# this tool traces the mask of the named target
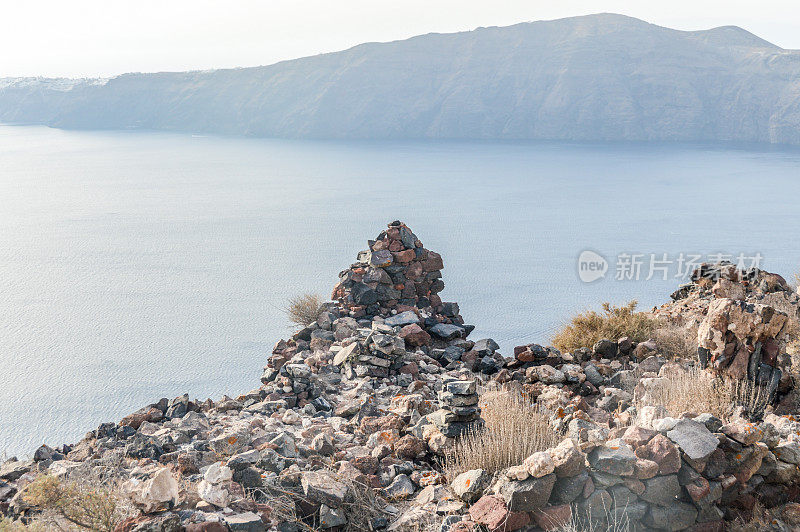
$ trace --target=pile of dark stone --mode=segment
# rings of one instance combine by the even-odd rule
[[[392,326],[398,325],[410,328],[409,333],[424,330],[435,339],[448,340],[465,337],[475,327],[464,324],[457,303],[443,302],[438,294],[445,288],[442,276],[443,261],[439,254],[426,249],[413,232],[401,221],[394,221],[373,240],[368,241],[369,249],[358,254],[357,262],[339,274],[340,281],[333,290],[332,299],[338,303],[343,313],[357,319],[370,319],[376,316],[387,318]]]
[[[482,422],[480,416],[481,411],[478,405],[479,398],[475,380],[459,380],[445,377],[442,382],[442,388],[438,396],[441,408],[428,417],[434,423],[441,433],[448,437],[457,437],[469,431],[479,428]]]
[[[395,372],[403,365],[406,352],[404,339],[396,334],[392,327],[378,323],[374,323],[371,329],[358,330],[361,334],[367,336],[362,340],[356,341],[345,347],[337,354],[339,359],[344,363],[347,378],[356,378],[365,377],[382,378],[389,377],[391,372]]]
[[[270,386],[265,391],[264,395],[289,407],[302,406],[318,397],[320,393],[314,385],[314,374],[305,361],[311,352],[302,341],[298,342],[294,340],[286,341],[282,340],[276,344],[261,377],[262,384]]]

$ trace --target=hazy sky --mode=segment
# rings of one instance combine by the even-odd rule
[[[601,12],[614,12],[634,16],[660,25],[689,30],[725,25],[738,25],[784,48],[800,48],[800,12],[795,1],[785,0],[633,0],[629,1],[533,0],[393,0],[134,0],[4,0],[0,6],[0,76],[106,76],[133,71],[185,70],[270,64],[280,60],[343,49],[362,42],[395,40],[430,32],[447,32]]]

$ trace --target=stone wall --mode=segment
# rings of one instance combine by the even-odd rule
[[[556,447],[533,455],[522,464],[508,469],[492,477],[479,469],[465,473],[453,480],[452,489],[464,502],[473,502],[466,519],[454,525],[450,532],[475,530],[476,525],[484,525],[490,532],[518,530],[532,523],[545,530],[554,530],[575,516],[578,521],[590,521],[601,530],[612,522],[629,524],[631,530],[726,530],[731,521],[748,513],[757,502],[767,508],[781,507],[789,525],[797,524],[797,504],[791,503],[800,493],[800,423],[790,418],[771,415],[759,425],[740,422],[726,425],[712,416],[705,414],[692,418],[655,420],[652,428],[634,426],[613,429],[608,440],[594,441],[579,437],[565,440]]]

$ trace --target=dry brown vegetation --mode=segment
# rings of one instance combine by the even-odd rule
[[[651,337],[657,325],[655,319],[647,313],[636,312],[637,301],[633,300],[624,305],[618,306],[613,306],[607,302],[602,304],[602,312],[588,310],[573,317],[570,322],[552,338],[553,345],[562,351],[568,352],[581,347],[591,348],[596,342],[604,338],[614,340],[626,336],[635,342],[645,341]]]
[[[461,473],[475,469],[483,469],[490,473],[496,472],[508,467],[521,464],[531,454],[556,446],[562,440],[549,423],[549,416],[530,400],[524,393],[507,389],[486,392],[482,395],[480,404],[485,424],[484,428],[464,435],[445,456],[444,468],[447,478],[451,480]]]
[[[0,518],[0,532],[46,532],[52,529],[44,524],[37,521],[26,524],[19,521],[14,521],[7,518]]]
[[[341,508],[344,512],[347,519],[347,530],[354,532],[367,532],[372,530],[372,520],[378,517],[392,517],[386,510],[386,502],[377,496],[375,489],[357,480],[337,475],[331,464],[328,464],[329,471],[341,482],[347,486],[347,496]],[[267,501],[272,510],[272,517],[281,521],[295,524],[300,531],[311,532],[320,532],[328,529],[323,523],[317,522],[317,518],[304,517],[299,514],[297,501],[302,501],[308,508],[315,504],[305,498],[301,489],[283,486],[277,484],[269,483],[254,490],[249,494],[254,502],[262,502]]]
[[[664,385],[656,387],[643,397],[637,398],[637,408],[644,406],[664,406],[671,416],[677,416],[684,412],[710,413],[724,421],[729,421],[734,415],[738,407],[743,407],[748,414],[759,417],[768,403],[768,397],[765,390],[749,381],[738,381],[716,377],[705,371],[695,368],[685,368],[673,367],[663,375],[670,381]]]
[[[557,528],[556,532],[629,532],[631,529],[630,522],[623,508],[614,509],[602,508],[606,518],[602,521],[592,518],[588,515],[581,516],[576,506],[573,505],[572,516],[569,522]]]
[[[26,487],[22,495],[24,502],[42,513],[39,522],[55,524],[64,520],[78,528],[100,532],[111,532],[122,521],[133,514],[129,502],[110,490],[83,482],[71,481],[64,481],[49,475],[41,475]]]
[[[697,355],[697,327],[689,328],[674,323],[664,322],[660,322],[654,332],[653,337],[660,353],[670,358],[676,357],[690,359],[695,359]]]
[[[289,299],[288,305],[285,311],[291,322],[299,326],[303,327],[317,320],[323,303],[322,298],[315,294],[307,294],[309,293]]]

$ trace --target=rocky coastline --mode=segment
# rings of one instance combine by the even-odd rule
[[[790,353],[800,321],[800,297],[779,275],[722,264],[705,264],[661,306],[651,312],[652,319],[686,333],[695,344],[693,357],[679,356],[656,339],[606,338],[570,352],[536,344],[521,345],[504,354],[492,339],[469,339],[474,326],[465,323],[457,303],[442,301],[444,261],[400,221],[383,229],[339,276],[330,301],[320,306],[316,319],[273,347],[257,388],[241,396],[201,401],[185,396],[159,400],[115,422],[103,423],[76,444],[37,448],[31,460],[8,459],[0,467],[0,531],[26,528],[157,532],[430,530],[439,532],[573,530],[661,530],[722,531],[753,520],[755,513],[770,517],[760,528],[779,531],[800,530],[800,425],[798,368]],[[514,463],[460,471],[452,466],[465,441],[491,431],[498,415],[487,412],[497,395],[511,395],[535,408],[553,442]],[[724,411],[702,411],[706,396],[680,411],[665,399],[689,381],[698,390],[735,389],[729,396],[743,399]]]

